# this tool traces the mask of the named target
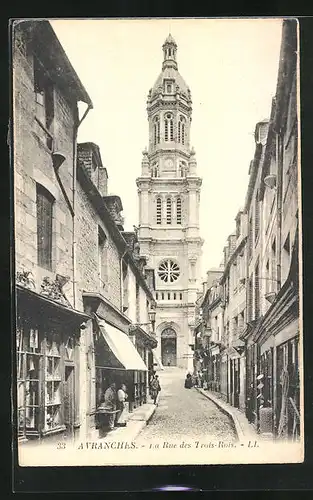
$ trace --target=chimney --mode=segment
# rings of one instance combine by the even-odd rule
[[[105,196],[104,195],[103,200],[115,223],[120,231],[124,230],[123,226],[124,222],[121,212],[123,211],[123,207],[120,196],[114,195],[108,195],[110,196]]]

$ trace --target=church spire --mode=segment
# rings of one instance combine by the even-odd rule
[[[176,54],[177,52],[177,45],[174,39],[171,34],[169,34],[164,43],[162,47],[163,49],[163,53],[164,57],[162,67],[162,71],[166,68],[173,68],[177,70]]]

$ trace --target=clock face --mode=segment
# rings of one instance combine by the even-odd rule
[[[169,169],[171,169],[173,167],[173,163],[174,164],[172,159],[168,158],[169,159],[166,159],[165,163],[165,167]]]

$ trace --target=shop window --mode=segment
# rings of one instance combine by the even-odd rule
[[[31,434],[35,435],[39,433],[40,417],[40,368],[42,357],[39,342],[37,329],[32,329],[25,324],[18,323],[16,335],[17,349],[17,395],[18,417],[18,435],[22,437]]]
[[[48,270],[52,270],[52,246],[53,224],[53,211],[54,199],[50,193],[45,188],[39,184],[37,184],[37,196],[36,200],[37,210],[37,253],[38,265]]]
[[[62,425],[61,405],[61,378],[60,359],[61,361],[60,352],[60,343],[54,339],[47,339],[46,346],[45,369],[45,416],[44,420],[45,424],[45,430],[49,431],[59,427]]]

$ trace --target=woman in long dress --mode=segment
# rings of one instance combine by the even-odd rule
[[[127,393],[126,392],[126,385],[122,384],[120,388],[117,392],[117,409],[119,410],[117,414],[116,422],[116,426],[121,427],[125,427],[126,425],[126,401],[128,397]]]
[[[193,384],[192,377],[190,373],[188,373],[186,377],[184,387],[188,389],[192,388]]]

